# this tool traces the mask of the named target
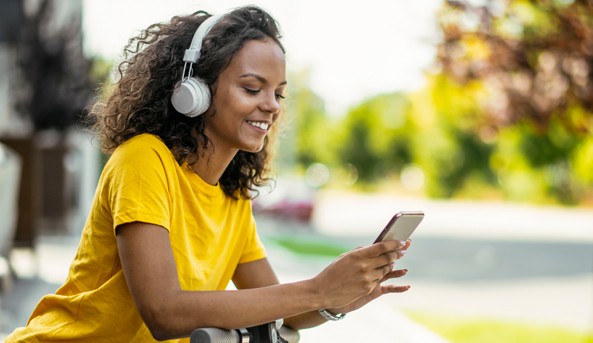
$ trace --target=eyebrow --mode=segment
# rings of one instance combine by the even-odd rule
[[[240,76],[240,78],[249,77],[253,77],[257,79],[261,82],[265,84],[267,83],[267,80],[263,77],[257,74],[253,73],[248,73]],[[286,85],[287,83],[287,81],[282,81],[278,86]]]

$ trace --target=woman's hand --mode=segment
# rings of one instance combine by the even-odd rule
[[[410,286],[380,285],[386,280],[403,276],[407,272],[402,270],[392,271],[394,261],[404,256],[411,241],[403,242],[390,240],[367,247],[356,249],[340,256],[317,276],[312,280],[322,295],[327,308],[334,313],[346,313],[359,308],[383,294],[406,291]]]
[[[345,306],[337,308],[332,308],[328,309],[330,312],[335,314],[340,313],[346,313],[351,312],[360,308],[384,294],[393,293],[401,293],[406,291],[411,287],[408,285],[404,286],[392,285],[384,285],[380,284],[375,287],[372,292],[355,300],[355,301]],[[392,278],[398,278],[404,276],[407,272],[407,268],[402,270],[396,270],[389,273],[385,276],[381,282],[385,281]]]

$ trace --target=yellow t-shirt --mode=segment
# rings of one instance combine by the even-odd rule
[[[238,264],[254,261],[265,257],[265,250],[257,235],[251,209],[251,201],[242,199],[236,200],[226,196],[220,187],[207,184],[185,164],[179,167],[168,147],[155,135],[142,134],[129,140],[117,148],[105,167],[99,182],[90,214],[85,225],[77,254],[71,266],[66,282],[55,294],[43,297],[34,311],[26,327],[17,329],[7,338],[7,342],[144,342],[155,341],[138,313],[125,280],[118,253],[115,229],[118,225],[138,221],[160,225],[168,230],[182,290],[225,290]]]

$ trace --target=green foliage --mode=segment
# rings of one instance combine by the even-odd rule
[[[576,130],[570,130],[566,122],[579,115],[552,118],[545,129],[532,121],[524,120],[511,125],[497,128],[489,126],[480,103],[484,88],[479,81],[462,85],[444,75],[432,76],[427,89],[412,97],[412,106],[425,114],[416,116],[429,123],[418,127],[422,128],[415,134],[422,138],[415,142],[414,159],[423,169],[427,176],[426,185],[427,195],[435,197],[452,197],[472,193],[472,197],[482,197],[492,192],[477,193],[467,191],[478,186],[500,193],[502,197],[513,201],[548,203],[555,202],[570,205],[578,204],[587,194],[587,187],[592,184],[589,170],[592,166],[587,137]],[[429,102],[431,106],[421,105]]]
[[[484,142],[480,137],[478,129],[480,120],[477,102],[471,94],[478,94],[480,90],[478,86],[463,88],[445,77],[437,76],[432,78],[427,90],[414,98],[413,106],[420,111],[429,112],[431,115],[416,116],[420,118],[433,118],[428,124],[420,125],[422,130],[416,134],[422,139],[416,141],[415,156],[418,156],[417,163],[423,168],[427,178],[427,194],[434,197],[452,197],[465,187],[466,179],[478,179],[487,184],[493,185],[496,181],[489,162],[493,149],[492,144]],[[418,104],[429,102],[431,106],[424,108]]]
[[[495,153],[491,160],[491,165],[498,171],[498,176],[502,189],[508,198],[515,200],[528,201],[534,198],[544,199],[549,198],[568,205],[578,204],[585,195],[587,190],[587,172],[580,175],[574,165],[582,165],[581,172],[587,167],[586,156],[579,156],[577,152],[586,150],[587,141],[585,137],[568,133],[563,125],[556,124],[554,119],[548,131],[542,132],[531,123],[523,122],[500,131]]]
[[[288,98],[285,105],[285,112],[288,128],[280,138],[279,143],[277,162],[282,168],[296,165],[306,168],[313,163],[320,162],[328,163],[328,161],[335,160],[332,124],[325,111],[324,100],[307,87],[309,74],[306,70],[300,73],[289,75]]]
[[[111,70],[114,66],[114,63],[105,59],[105,58],[99,56],[95,56],[97,57],[92,58],[91,70],[90,71],[92,79],[100,86],[108,85],[112,82],[111,77]]]
[[[410,103],[406,96],[402,94],[396,93],[387,95],[380,95],[363,103],[349,111],[343,123],[338,155],[343,163],[349,163],[357,167],[359,179],[364,182],[371,182],[400,170],[404,165],[410,163],[412,159],[409,133],[412,124],[408,119],[407,113]]]
[[[290,107],[296,114],[295,123],[296,160],[304,171],[311,163],[319,162],[328,165],[335,176],[346,163],[356,166],[359,184],[371,186],[387,180],[399,184],[404,166],[412,164],[419,168],[425,177],[421,192],[431,197],[443,198],[460,197],[481,198],[492,197],[524,202],[578,204],[586,197],[593,182],[593,138],[572,129],[589,120],[579,107],[572,108],[562,117],[553,117],[545,129],[528,119],[503,127],[491,127],[480,103],[488,96],[485,85],[478,81],[462,85],[445,75],[428,75],[429,82],[425,88],[408,95],[399,93],[378,95],[349,110],[345,117],[333,121],[325,115],[321,99],[307,88],[293,90]]]
[[[434,196],[455,196],[463,193],[471,180],[500,191],[504,198],[518,201],[555,202],[570,205],[578,204],[587,197],[593,184],[590,171],[592,166],[589,137],[593,125],[592,78],[593,52],[593,37],[584,32],[593,32],[593,6],[580,1],[556,0],[538,1],[516,0],[498,4],[499,8],[488,2],[478,5],[459,0],[448,0],[440,13],[440,22],[444,39],[439,46],[438,63],[442,70],[429,85],[434,95],[432,111],[440,123],[435,124],[447,143],[439,147],[444,158],[432,153],[426,159],[437,158],[428,171],[428,194]],[[474,162],[469,165],[450,162],[468,157]],[[467,18],[474,18],[478,23],[472,27],[466,26]],[[434,175],[434,170],[439,170],[439,177]],[[451,156],[452,149],[460,150]]]
[[[313,163],[318,162],[322,159],[323,147],[326,147],[323,137],[326,137],[328,128],[327,122],[328,120],[325,113],[324,104],[323,100],[309,89],[304,88],[295,94],[294,99],[296,107],[296,121],[297,139],[296,143],[297,151],[297,161],[303,165],[309,165]]]

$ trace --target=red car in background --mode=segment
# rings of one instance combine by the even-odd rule
[[[309,222],[312,217],[314,206],[314,199],[318,189],[309,186],[303,179],[291,177],[279,177],[276,182],[276,187],[265,187],[259,188],[259,195],[252,201],[254,213],[264,214],[276,217],[281,217],[305,222]]]

